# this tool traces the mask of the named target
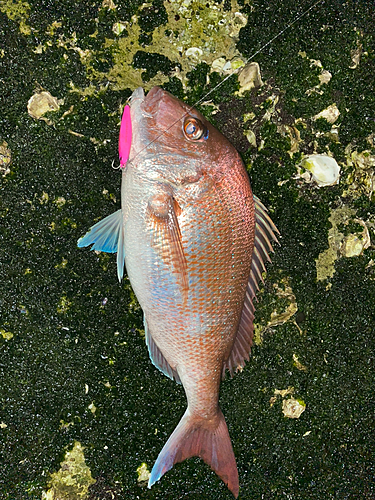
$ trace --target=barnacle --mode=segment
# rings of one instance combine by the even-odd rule
[[[312,174],[312,178],[316,183],[320,187],[333,185],[338,184],[340,176],[340,168],[335,159],[331,157],[326,155],[317,154],[305,157],[302,161],[301,166],[307,170]]]

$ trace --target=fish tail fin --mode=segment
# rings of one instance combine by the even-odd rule
[[[187,410],[160,453],[156,461],[152,470],[148,485],[149,488],[164,475],[167,471],[171,469],[175,463],[180,462],[190,457],[197,456],[203,459],[217,474],[224,482],[236,498],[238,497],[239,489],[238,473],[234,454],[227,426],[223,415],[220,408],[214,418],[210,419],[204,419],[191,414],[188,408]]]

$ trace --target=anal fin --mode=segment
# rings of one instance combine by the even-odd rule
[[[147,322],[144,316],[144,323],[146,343],[148,347],[150,358],[153,364],[163,373],[168,377],[177,382],[181,384],[181,381],[177,372],[177,371],[172,368],[167,361],[159,348],[154,341],[148,327]]]

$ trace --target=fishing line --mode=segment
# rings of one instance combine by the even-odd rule
[[[207,98],[211,94],[226,82],[232,75],[241,73],[249,62],[257,55],[261,52],[275,40],[279,37],[290,28],[299,20],[306,15],[320,3],[325,0],[318,0],[288,24],[278,33],[271,39],[256,51],[245,61],[244,65],[239,68],[235,69],[213,88],[197,101],[182,115],[177,119],[168,127],[159,134],[156,138],[151,141],[132,158],[127,161],[131,162],[133,160],[149,147],[151,145],[157,141],[176,124],[183,118],[189,114],[193,109]]]

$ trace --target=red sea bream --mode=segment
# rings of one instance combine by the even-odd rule
[[[143,310],[146,341],[152,362],[166,375],[184,386],[188,404],[186,412],[160,453],[152,470],[149,487],[175,464],[193,456],[201,457],[221,477],[236,498],[239,492],[238,471],[226,423],[218,404],[220,382],[227,371],[232,375],[248,361],[253,336],[254,296],[277,230],[260,201],[252,194],[248,176],[240,156],[232,145],[198,112],[160,88],[154,86],[145,97],[142,87],[135,90],[125,111],[121,128],[125,135],[120,136],[120,162],[122,169],[121,209],[98,223],[77,243],[81,247],[93,244],[92,249],[117,253],[117,266],[119,279],[123,277],[124,262],[132,286]]]

